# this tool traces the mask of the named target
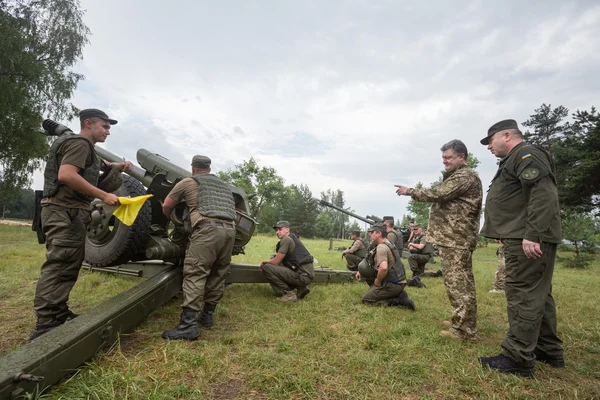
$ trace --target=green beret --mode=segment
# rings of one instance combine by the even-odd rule
[[[487,136],[479,142],[483,145],[489,145],[489,138],[496,133],[504,130],[515,129],[519,129],[516,121],[512,119],[507,119],[498,122],[491,126],[488,130]]]
[[[282,221],[278,221],[273,227],[274,229],[279,228],[287,227],[288,229],[290,226],[290,225],[288,221],[280,220]]]

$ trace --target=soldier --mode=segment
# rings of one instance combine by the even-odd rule
[[[556,308],[552,293],[552,279],[557,247],[561,240],[561,225],[554,164],[551,157],[546,151],[523,142],[523,136],[516,122],[510,119],[498,122],[489,128],[487,135],[481,142],[497,157],[501,158],[498,170],[492,181],[487,195],[484,222],[481,234],[487,237],[501,240],[504,244],[506,270],[505,290],[507,302],[509,329],[502,343],[502,353],[496,356],[479,358],[480,364],[505,373],[510,373],[533,378],[535,359],[556,368],[564,368],[562,343],[557,334]]]
[[[369,285],[369,289],[366,294],[362,297],[362,303],[374,305],[395,306],[402,306],[415,311],[415,305],[404,289],[407,283],[405,272],[399,253],[395,245],[386,239],[387,233],[387,227],[381,223],[376,223],[368,230],[371,241],[375,246],[369,253],[365,259],[359,265],[359,271],[356,276],[356,280],[363,280]]]
[[[169,340],[195,340],[199,337],[198,314],[201,310],[199,321],[201,325],[208,328],[212,327],[214,311],[224,292],[225,278],[229,271],[235,238],[235,226],[236,214],[233,194],[227,183],[210,173],[211,159],[205,156],[195,155],[191,162],[192,177],[181,180],[169,193],[163,204],[163,213],[169,218],[174,207],[184,201],[189,211],[188,219],[192,229],[185,257],[183,275],[183,297],[182,312],[177,327],[163,332],[162,337]]]
[[[498,259],[498,263],[497,270],[495,274],[495,278],[493,282],[493,289],[488,292],[496,294],[500,293],[504,293],[505,277],[505,263],[504,244],[496,240],[499,244],[496,253]]]
[[[417,276],[426,277],[424,276],[436,277],[440,277],[443,275],[441,269],[434,273],[425,272],[425,266],[433,257],[434,250],[431,244],[427,242],[427,237],[419,224],[413,224],[412,239],[408,245],[408,249],[410,253],[408,260],[411,270],[413,273],[413,277]]]
[[[109,169],[116,168],[119,173],[132,167],[131,161],[109,164],[99,158],[94,147],[97,142],[103,143],[110,134],[110,126],[118,122],[109,118],[105,112],[97,109],[84,109],[79,113],[81,130],[79,134],[66,133],[58,137],[50,148],[44,173],[44,186],[41,213],[42,228],[46,238],[46,260],[42,266],[35,293],[34,306],[37,318],[36,326],[30,336],[31,341],[71,319],[78,316],[68,308],[69,294],[76,282],[84,258],[85,246],[86,228],[90,221],[90,202],[95,198],[101,199],[106,205],[119,205],[117,196],[98,187],[100,171],[103,170],[107,175]]]
[[[274,226],[277,236],[280,240],[276,246],[276,253],[271,259],[262,261],[260,267],[276,294],[281,294],[279,299],[284,302],[292,302],[303,298],[310,293],[309,286],[313,279],[314,273],[313,258],[296,234],[290,233],[289,222],[285,221],[278,221]],[[295,288],[297,293],[293,291]]]
[[[394,216],[383,216],[383,223],[385,224],[387,233],[387,240],[394,244],[398,250],[401,257],[404,245],[402,235],[395,229],[394,224]]]
[[[351,271],[358,271],[358,264],[364,259],[367,254],[367,247],[364,242],[360,235],[360,230],[356,230],[351,232],[351,239],[354,241],[351,247],[343,251],[341,257],[346,258],[347,268]]]
[[[482,186],[479,177],[467,164],[468,150],[461,140],[452,140],[441,147],[444,168],[443,181],[439,186],[433,189],[415,189],[397,185],[397,195],[410,195],[414,200],[433,203],[430,209],[428,242],[437,245],[441,256],[444,282],[452,310],[452,321],[443,321],[443,325],[450,329],[439,332],[442,337],[457,338],[473,341],[477,340],[476,313],[477,308],[474,277],[472,270],[472,253],[476,246],[479,227],[479,220],[482,207]]]

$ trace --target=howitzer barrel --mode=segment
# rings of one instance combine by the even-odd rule
[[[380,221],[375,220],[372,216],[367,216],[366,218],[349,211],[344,209],[324,200],[318,200],[321,205],[329,207],[339,211],[371,225],[375,223]],[[380,218],[374,217],[378,219]]]
[[[134,165],[132,170],[128,171],[125,171],[126,173],[139,181],[147,187],[151,182],[153,177],[151,176],[146,177],[147,173],[144,169]],[[97,154],[103,159],[109,162],[124,162],[123,158],[118,156],[111,152],[101,147],[97,146],[95,148]]]

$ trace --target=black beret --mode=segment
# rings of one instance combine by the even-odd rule
[[[94,118],[100,118],[107,121],[112,125],[116,125],[119,121],[112,119],[110,119],[106,113],[98,109],[84,109],[79,112],[80,121],[83,121],[87,119]]]
[[[518,129],[518,125],[516,121],[512,119],[507,119],[498,122],[491,126],[488,130],[487,136],[479,142],[484,145],[489,145],[489,138],[496,133],[504,130],[513,129]]]

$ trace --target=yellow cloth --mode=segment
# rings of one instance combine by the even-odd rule
[[[153,196],[152,193],[148,195],[138,196],[133,198],[125,197],[118,197],[120,204],[114,211],[112,214],[124,224],[128,226],[131,226],[135,220],[142,206],[147,199]]]

